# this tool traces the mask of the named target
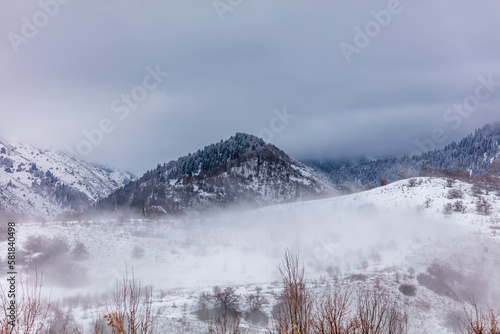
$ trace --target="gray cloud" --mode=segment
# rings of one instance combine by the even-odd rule
[[[500,23],[496,16],[500,5],[494,2],[442,1],[400,1],[401,8],[370,42],[347,62],[339,46],[343,42],[353,45],[357,27],[363,30],[373,18],[371,11],[387,10],[390,1],[331,2],[267,1],[243,1],[220,20],[212,2],[178,1],[106,1],[69,2],[60,5],[57,14],[15,53],[9,40],[9,32],[22,36],[23,16],[30,21],[41,9],[40,5],[57,0],[40,0],[32,3],[6,2],[0,3],[0,46],[2,57],[0,64],[0,133],[39,145],[65,149],[68,145],[74,149],[85,138],[81,131],[97,128],[104,117],[110,119],[115,127],[84,159],[105,163],[140,174],[158,163],[170,160],[241,131],[257,134],[270,125],[274,108],[281,110],[286,106],[288,112],[296,116],[283,130],[274,134],[273,142],[295,157],[337,157],[358,154],[379,155],[410,152],[418,148],[413,141],[430,137],[434,128],[443,128],[449,141],[460,138],[478,126],[498,119],[500,87],[455,130],[443,120],[444,111],[474,93],[480,75],[486,76],[492,72],[500,83]],[[122,120],[112,110],[112,102],[142,84],[148,66],[155,67],[171,74]]]

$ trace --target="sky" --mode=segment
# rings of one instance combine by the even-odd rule
[[[0,1],[0,137],[13,138],[38,146],[55,148],[91,162],[96,162],[127,170],[139,175],[154,167],[241,132],[257,135],[298,159],[314,158],[321,159],[361,156],[377,157],[393,154],[414,154],[443,146],[466,135],[484,124],[499,120],[500,100],[500,3],[492,1],[436,0],[345,1],[241,0],[192,1],[188,0],[140,1],[119,0],[99,1],[54,0],[20,1]]]

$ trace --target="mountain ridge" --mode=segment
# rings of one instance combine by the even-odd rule
[[[397,157],[390,157],[375,159],[363,159],[354,164],[336,160],[326,161],[311,159],[302,160],[303,163],[319,171],[326,173],[334,184],[345,187],[376,185],[380,179],[385,179],[391,183],[403,178],[419,176],[422,168],[438,168],[450,171],[457,170],[462,170],[474,177],[489,173],[496,175],[500,174],[500,136],[500,121],[482,126],[459,141],[450,143],[442,149],[425,152],[417,156],[411,156],[405,155]]]
[[[206,146],[194,153],[181,157],[177,160],[157,165],[156,169],[147,172],[137,180],[116,191],[107,198],[99,201],[94,208],[109,210],[132,209],[146,215],[165,214],[177,214],[203,210],[214,207],[224,207],[237,204],[255,205],[259,206],[303,199],[335,192],[330,182],[319,173],[288,156],[285,152],[255,136],[242,133],[238,133],[227,140]]]
[[[88,163],[77,159],[65,153],[49,149],[42,149],[20,142],[0,138],[0,210],[6,212],[25,215],[29,217],[55,217],[66,211],[71,212],[83,211],[95,202],[134,178],[132,174],[108,167]]]

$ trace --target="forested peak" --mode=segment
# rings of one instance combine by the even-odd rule
[[[195,152],[179,158],[177,161],[173,161],[157,167],[160,171],[166,173],[168,178],[173,177],[178,177],[184,175],[192,175],[197,174],[203,171],[209,171],[226,162],[239,159],[245,153],[266,145],[264,140],[253,135],[242,133],[236,133],[235,135],[226,140],[222,140],[218,143],[211,144]]]
[[[469,148],[467,149],[473,148],[475,149],[479,146],[489,146],[493,147],[499,143],[500,139],[500,122],[494,122],[496,123],[487,124],[482,127],[477,129],[472,133],[457,142],[453,142],[445,147],[444,151],[456,150],[458,149]]]
[[[499,136],[500,138],[500,122],[496,122],[494,123],[488,124],[476,130],[474,135],[477,137],[477,136],[486,137],[498,137],[496,138],[497,140]]]

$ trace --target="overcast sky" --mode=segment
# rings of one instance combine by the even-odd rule
[[[356,155],[380,156],[395,153],[400,154],[445,145],[482,125],[500,119],[500,3],[496,1],[423,0],[359,1],[224,0],[218,1],[100,1],[54,0],[22,1],[6,0],[0,2],[0,136],[19,139],[35,145],[70,151],[84,159],[128,170],[140,175],[146,170],[239,132],[260,135],[296,158],[333,158]],[[466,110],[452,107],[465,104]],[[416,141],[426,144],[422,149]]]

